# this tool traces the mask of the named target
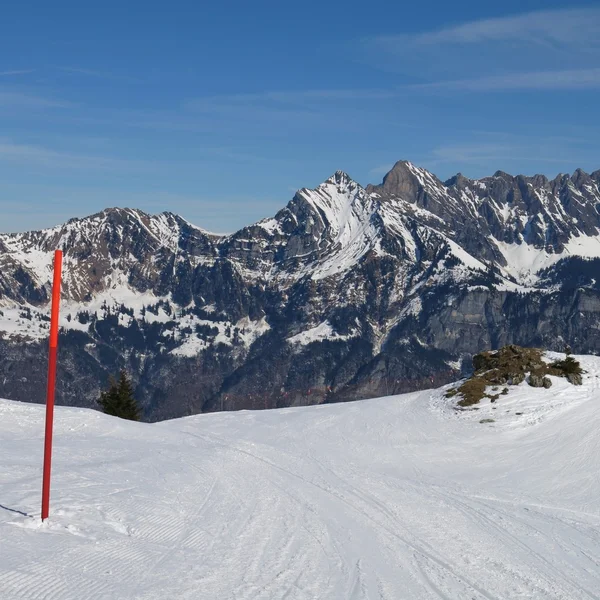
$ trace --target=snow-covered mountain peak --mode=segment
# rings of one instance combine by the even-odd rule
[[[287,207],[295,214],[298,222],[305,225],[319,236],[325,235],[334,236],[351,221],[365,219],[373,210],[373,202],[365,190],[346,173],[342,171],[338,171],[314,189],[300,189]]]
[[[5,277],[9,282],[16,270],[28,285],[48,290],[52,274],[52,252],[59,247],[65,252],[65,266],[63,280],[64,290],[67,298],[77,300],[88,298],[106,289],[127,284],[145,289],[154,285],[161,278],[160,265],[174,257],[185,255],[189,261],[199,254],[212,254],[214,237],[193,226],[180,217],[167,212],[156,215],[149,215],[140,210],[127,208],[109,208],[87,217],[70,219],[67,223],[44,230],[16,234],[0,235],[0,247],[4,248],[5,261],[14,267],[6,269]],[[7,282],[10,289],[16,284]]]
[[[330,184],[334,184],[343,188],[350,186],[356,186],[358,185],[345,171],[338,170],[321,185]]]
[[[426,196],[431,199],[440,200],[446,195],[445,186],[437,177],[425,169],[403,160],[397,162],[384,178],[382,184],[375,186],[367,186],[367,191],[385,197],[400,198],[412,202],[416,202]]]

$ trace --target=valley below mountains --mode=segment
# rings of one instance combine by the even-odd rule
[[[43,231],[0,235],[0,397],[31,402],[44,401],[52,252],[57,247],[65,251],[57,403],[98,408],[97,400],[110,375],[125,367],[132,375],[145,419],[153,421],[210,411],[267,408],[338,402],[393,394],[442,385],[469,371],[473,354],[511,344],[561,351],[567,343],[578,355],[600,352],[600,171],[547,178],[515,176],[500,172],[477,181],[458,175],[445,182],[409,162],[400,161],[379,185],[362,186],[340,171],[313,190],[301,189],[279,213],[227,236],[210,233],[169,212],[153,216],[134,209],[114,208]]]

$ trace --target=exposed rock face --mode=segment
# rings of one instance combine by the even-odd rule
[[[511,385],[518,385],[524,381],[525,381],[525,373],[515,373],[517,374],[512,374],[508,379],[508,383]]]
[[[473,353],[512,344],[562,350],[567,342],[578,353],[600,351],[600,170],[589,175],[581,171],[555,178],[512,176],[501,172],[475,182],[459,174],[445,183],[409,162],[398,162],[380,185],[363,188],[340,170],[314,190],[302,189],[274,216],[227,236],[212,235],[169,213],[153,216],[131,209],[113,209],[45,231],[0,236],[0,396],[24,400],[43,399],[45,383],[44,357],[53,248],[65,249],[59,390],[59,402],[92,406],[108,376],[124,366],[132,372],[148,420],[222,409],[256,408],[339,401],[397,393],[456,379],[463,363],[468,371]],[[509,373],[513,383],[523,374]]]
[[[547,376],[543,376],[539,374],[532,373],[529,377],[529,385],[532,387],[542,388],[541,387],[548,389],[552,386],[552,381]]]

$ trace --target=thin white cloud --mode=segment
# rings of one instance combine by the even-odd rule
[[[58,66],[57,69],[63,72],[76,75],[80,75],[103,79],[115,80],[134,83],[141,81],[134,77],[113,73],[78,67]]]
[[[35,70],[33,69],[30,69],[26,70],[14,70],[0,71],[0,76],[13,76],[18,75],[29,74],[35,72]]]
[[[472,21],[438,30],[411,35],[381,36],[375,39],[392,46],[397,41],[403,45],[407,41],[420,45],[476,44],[488,41],[524,41],[540,44],[562,44],[568,46],[599,45],[600,8],[577,8],[540,11],[531,12],[518,15]]]
[[[0,139],[0,162],[10,162],[34,166],[64,169],[122,170],[137,170],[150,168],[149,164],[139,161],[101,156],[92,156],[70,152],[64,152],[40,146],[25,144],[15,143],[10,140]]]
[[[538,145],[522,143],[501,143],[480,141],[441,145],[433,149],[430,157],[423,162],[429,167],[445,163],[484,164],[493,161],[531,161],[543,163],[570,164],[578,164],[578,160],[560,155],[549,155],[543,140]]]
[[[186,102],[184,106],[187,110],[209,112],[221,112],[233,109],[244,108],[248,110],[256,110],[262,108],[266,110],[292,111],[305,110],[307,106],[312,109],[329,101],[372,101],[393,98],[398,92],[390,89],[358,89],[323,89],[267,91],[256,93],[243,93],[195,98]]]
[[[75,104],[65,100],[45,97],[27,93],[0,89],[0,107],[32,108],[36,109],[53,108],[73,108]]]
[[[600,7],[539,11],[510,16],[466,22],[436,30],[405,34],[378,36],[363,40],[363,49],[368,60],[377,67],[406,75],[426,88],[471,91],[535,89],[590,89],[598,87],[600,56]]]
[[[164,115],[158,119],[143,119],[153,127],[165,123],[166,127],[178,126],[178,122],[184,123],[184,128],[191,120],[191,127],[198,129],[241,132],[257,131],[260,136],[292,135],[292,131],[306,131],[310,128],[325,128],[344,127],[345,132],[351,129],[362,130],[379,120],[379,110],[364,110],[394,98],[400,93],[407,93],[396,89],[370,88],[339,88],[341,89],[272,90],[256,93],[242,93],[192,98],[183,103],[181,114]],[[139,117],[131,120],[140,123]]]
[[[439,90],[479,92],[493,91],[530,90],[577,90],[596,89],[600,88],[600,68],[582,69],[514,73],[470,79],[464,79],[444,81],[408,86],[413,89],[434,91]]]
[[[362,89],[321,89],[299,90],[275,91],[269,91],[252,96],[257,100],[269,100],[278,102],[293,103],[300,103],[313,100],[377,100],[390,98],[394,93],[387,89],[374,89],[364,88]]]

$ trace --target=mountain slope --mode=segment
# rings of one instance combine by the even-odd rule
[[[600,349],[600,171],[588,175],[581,171],[555,178],[512,176],[501,172],[478,181],[459,175],[446,182],[409,162],[399,161],[378,186],[361,186],[340,170],[314,190],[303,189],[276,215],[225,237],[210,234],[169,213],[153,216],[132,209],[113,209],[42,232],[0,236],[0,394],[20,400],[43,396],[45,370],[37,364],[47,335],[51,250],[60,245],[66,251],[59,402],[93,406],[108,375],[125,366],[133,373],[147,420],[221,409],[272,407],[348,400],[416,389],[453,379],[475,352],[512,343],[560,349],[568,342],[576,351],[590,353]]]
[[[586,371],[582,387],[554,377],[551,391],[518,385],[494,404],[482,404],[479,411],[456,412],[441,389],[344,405],[207,415],[149,425],[126,422],[86,410],[57,408],[54,471],[50,522],[39,524],[40,469],[44,407],[0,401],[0,454],[3,458],[0,517],[0,588],[11,600],[123,597],[148,600],[168,597],[260,600],[324,598],[447,600],[517,598],[580,600],[595,598],[600,585],[599,494],[600,358],[577,356]],[[493,417],[491,425],[478,422]]]

